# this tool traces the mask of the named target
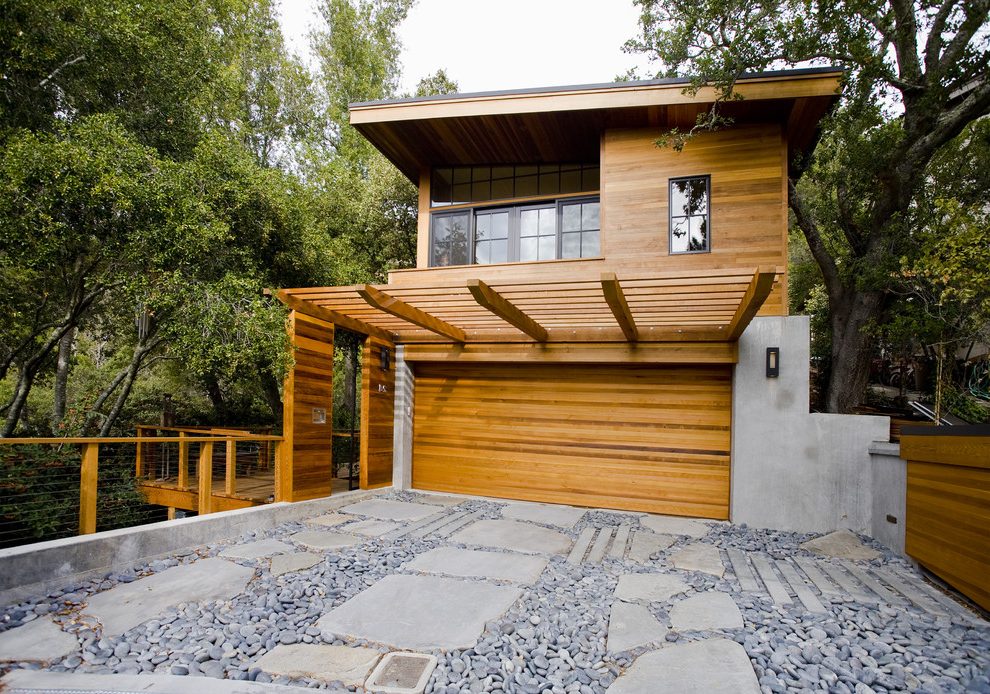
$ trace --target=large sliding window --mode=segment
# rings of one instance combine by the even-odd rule
[[[596,198],[569,198],[542,203],[493,208],[464,209],[432,213],[430,266],[434,267],[458,265],[598,257],[600,245],[600,202]]]

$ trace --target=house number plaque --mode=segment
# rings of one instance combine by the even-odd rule
[[[312,423],[317,424],[326,424],[326,408],[312,408]]]

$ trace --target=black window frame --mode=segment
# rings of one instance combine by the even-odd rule
[[[549,262],[562,259],[562,212],[564,205],[595,202],[601,204],[601,195],[581,195],[570,197],[549,199],[544,201],[530,201],[513,205],[500,204],[490,205],[484,204],[447,209],[442,208],[431,211],[429,227],[429,268],[452,267],[463,267],[467,265],[434,265],[435,253],[434,235],[436,218],[468,215],[468,265],[503,264],[501,263],[478,263],[476,257],[476,223],[477,213],[496,213],[504,211],[509,213],[508,246],[506,263],[528,262]],[[555,243],[554,258],[543,260],[520,260],[521,238],[520,215],[522,211],[532,209],[554,209],[555,229]],[[601,225],[599,216],[599,253],[593,256],[570,258],[564,260],[575,260],[597,258],[601,258]]]
[[[711,253],[712,249],[711,187],[711,174],[698,174],[668,178],[668,255],[685,255]],[[673,215],[673,187],[676,182],[693,180],[704,179],[706,188],[706,205],[705,216],[707,224],[706,248],[699,250],[691,250],[677,251],[673,250],[673,222],[675,216],[683,219],[686,215]],[[698,215],[688,215],[688,217]]]

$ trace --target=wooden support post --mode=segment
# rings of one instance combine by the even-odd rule
[[[96,532],[96,515],[99,443],[86,443],[82,445],[81,456],[79,526],[79,534],[90,534]]]
[[[357,291],[361,297],[371,306],[454,341],[462,343],[468,341],[465,332],[461,329],[446,322],[399,299],[391,296],[367,284]]]
[[[231,438],[226,441],[225,493],[229,496],[233,496],[236,492],[236,444],[235,440]]]
[[[202,442],[198,462],[198,514],[203,515],[211,513],[212,497],[212,466],[213,446],[213,442]]]
[[[189,489],[188,474],[189,444],[186,439],[188,435],[184,432],[180,432],[179,435],[180,440],[179,445],[177,483],[178,489],[184,491]]]
[[[510,302],[480,279],[468,279],[467,284],[468,289],[480,305],[521,331],[539,342],[545,342],[548,338],[547,330],[541,325]]]
[[[614,272],[606,272],[601,274],[601,283],[605,299],[611,310],[626,339],[632,343],[638,340],[638,330],[630,310],[617,276]]]
[[[772,290],[774,280],[776,272],[773,266],[762,266],[757,269],[726,330],[726,339],[734,341],[739,338]]]
[[[176,507],[167,507],[167,520],[175,520],[176,516]]]
[[[139,441],[136,445],[135,458],[135,477],[140,480],[143,475],[143,448],[144,444],[140,442],[144,435],[144,428],[139,425],[136,429],[136,434]]]

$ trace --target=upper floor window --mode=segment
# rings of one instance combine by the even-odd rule
[[[669,179],[669,243],[670,253],[694,253],[710,251],[710,175]]]
[[[551,164],[516,166],[485,166],[437,168],[432,171],[431,184],[431,206],[435,207],[532,197],[550,197],[569,194],[595,192],[599,190],[599,165],[590,164]]]
[[[598,198],[569,198],[541,203],[504,207],[454,210],[434,213],[431,219],[431,239],[430,266],[442,266],[595,257],[599,255],[600,205]]]

